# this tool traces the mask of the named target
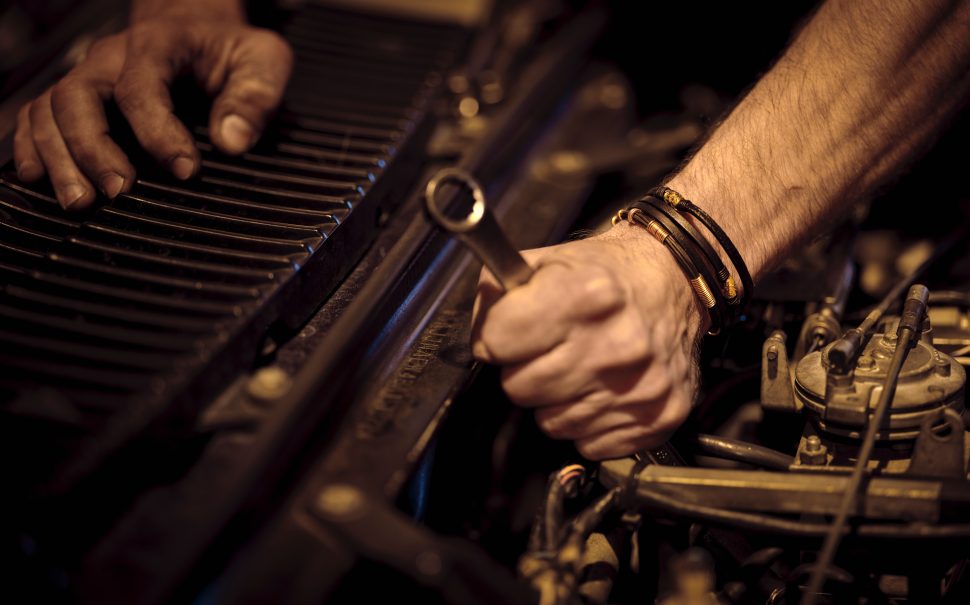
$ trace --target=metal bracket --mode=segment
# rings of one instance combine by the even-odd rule
[[[916,442],[911,462],[906,474],[916,476],[950,478],[966,478],[965,428],[962,418],[954,409],[944,408],[939,417],[927,416],[923,421]]]
[[[761,374],[761,406],[767,410],[793,413],[799,411],[794,395],[788,357],[786,347],[786,336],[783,331],[775,330],[763,344]]]

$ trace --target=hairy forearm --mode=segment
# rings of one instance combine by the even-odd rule
[[[679,173],[670,178],[670,186],[709,210],[735,242],[757,280],[800,242],[817,233],[856,201],[867,198],[906,164],[966,101],[969,86],[968,67],[970,60],[970,3],[926,0],[831,0],[822,6],[781,58],[737,106]]]
[[[200,16],[224,19],[245,20],[245,11],[242,0],[133,0],[131,9],[130,20],[134,23],[162,15],[169,16],[176,16],[196,17]]]

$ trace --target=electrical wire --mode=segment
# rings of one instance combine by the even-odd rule
[[[904,362],[911,346],[915,342],[925,309],[928,292],[924,286],[913,286],[907,299],[897,332],[897,344],[887,372],[886,381],[875,410],[869,419],[867,429],[846,489],[843,495],[837,515],[826,535],[807,588],[800,605],[814,605],[825,581],[828,569],[833,561],[842,537],[844,528],[850,513],[854,508],[859,489],[876,441],[876,437],[894,397],[899,376]]]
[[[873,329],[904,291],[927,271],[932,266],[953,249],[956,244],[964,241],[970,226],[962,224],[936,245],[931,255],[893,287],[869,313],[858,327],[849,329],[838,339],[834,342],[828,353],[830,362],[834,369],[846,373],[853,367],[858,354],[864,347]]]

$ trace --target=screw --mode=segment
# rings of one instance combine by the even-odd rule
[[[860,356],[857,362],[857,366],[862,369],[872,369],[875,365],[875,361],[872,357],[866,356]]]
[[[815,435],[812,435],[807,438],[806,443],[805,451],[809,453],[816,453],[821,451],[821,442],[819,437]]]

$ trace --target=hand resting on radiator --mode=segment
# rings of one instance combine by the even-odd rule
[[[96,199],[96,189],[111,199],[132,187],[136,172],[123,150],[110,138],[104,103],[114,99],[142,147],[179,179],[191,178],[199,169],[200,157],[189,130],[175,117],[169,87],[176,78],[189,75],[214,99],[209,120],[210,138],[221,151],[235,155],[247,151],[258,138],[268,118],[278,106],[292,67],[292,52],[286,42],[272,31],[247,26],[240,9],[229,10],[198,0],[192,8],[175,1],[153,11],[134,9],[130,28],[94,43],[85,57],[60,81],[20,110],[14,142],[15,160],[19,178],[31,182],[49,176],[60,204],[67,209],[84,209]]]

